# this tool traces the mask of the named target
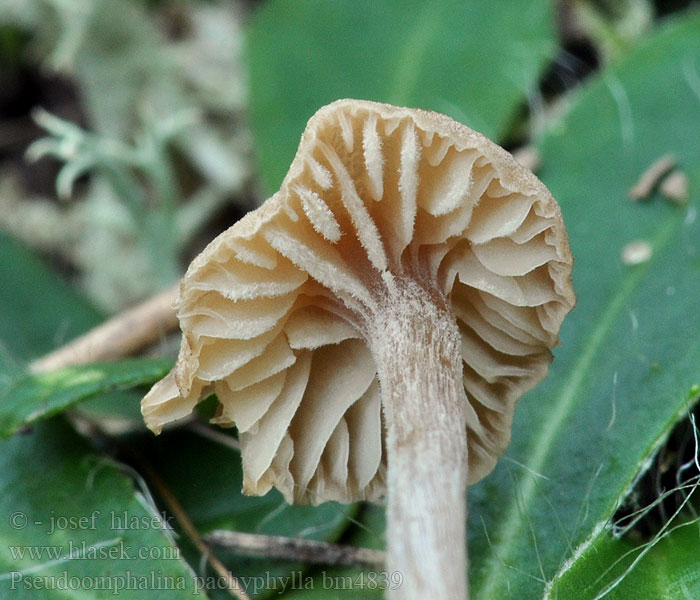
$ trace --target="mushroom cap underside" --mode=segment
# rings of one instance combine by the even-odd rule
[[[289,502],[377,500],[385,493],[384,430],[379,382],[367,331],[398,278],[407,278],[444,297],[451,307],[462,338],[464,405],[466,409],[470,484],[487,475],[508,444],[515,401],[545,376],[563,319],[575,303],[570,277],[572,259],[559,207],[543,184],[497,145],[444,115],[364,101],[340,100],[321,109],[310,119],[293,162],[278,192],[215,239],[191,264],[182,282],[177,306],[183,337],[177,365],[144,399],[141,406],[147,425],[158,433],[164,424],[189,415],[200,400],[215,392],[220,406],[212,422],[239,429],[246,493],[262,494],[277,486]]]

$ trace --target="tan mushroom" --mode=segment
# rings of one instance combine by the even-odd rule
[[[220,404],[214,423],[239,428],[246,494],[262,494],[276,486],[289,502],[380,500],[387,494],[388,571],[401,571],[404,583],[391,593],[393,598],[466,598],[466,487],[489,473],[508,444],[515,401],[545,376],[563,319],[575,302],[570,280],[572,260],[559,208],[543,184],[494,143],[443,115],[363,101],[341,100],[319,110],[309,122],[281,190],[211,243],[193,262],[182,282],[177,310],[184,336],[176,367],[142,401],[143,416],[152,431],[189,414],[200,400],[215,392]]]

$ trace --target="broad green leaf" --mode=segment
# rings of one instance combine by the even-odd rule
[[[664,25],[620,62],[590,82],[540,144],[543,166],[540,175],[562,207],[575,259],[574,280],[579,305],[565,321],[549,377],[517,407],[511,448],[494,473],[470,490],[470,548],[472,595],[475,600],[541,598],[545,586],[581,546],[606,527],[637,476],[672,428],[691,408],[693,391],[700,380],[700,223],[697,217],[700,180],[700,17],[698,12]],[[673,205],[656,194],[646,202],[630,203],[626,192],[652,162],[671,151],[690,178],[691,199],[686,206]],[[650,261],[635,266],[622,264],[621,251],[634,240],[645,240],[653,250]]]
[[[180,502],[201,534],[217,529],[305,538],[316,540],[336,541],[349,524],[348,520],[356,511],[356,506],[327,502],[315,507],[288,505],[275,488],[262,497],[243,496],[241,459],[238,451],[224,444],[207,439],[188,431],[170,431],[159,437],[134,442],[143,454],[148,456],[169,489]],[[299,572],[304,565],[298,562],[254,559],[217,550],[217,554],[243,583],[251,595],[258,597],[276,594],[274,585],[282,586],[283,578]],[[188,554],[195,566],[200,558],[195,552]],[[227,435],[219,429],[218,434]]]
[[[358,2],[354,0],[274,0],[264,3],[250,25],[248,52],[251,87],[250,109],[261,173],[268,191],[277,189],[292,159],[305,123],[319,107],[339,98],[358,98],[441,111],[494,139],[502,137],[555,48],[550,2],[542,0],[514,0],[506,3],[487,0],[386,0],[382,2]]]
[[[164,376],[172,365],[171,359],[131,359],[107,363],[100,363],[83,366],[68,367],[57,371],[39,374],[28,374],[20,377],[0,390],[0,436],[7,437],[25,426],[54,415],[82,401],[123,388],[152,383]]]
[[[111,597],[144,598],[144,589],[152,590],[148,598],[192,597],[194,578],[169,532],[157,527],[152,506],[142,493],[134,493],[133,483],[92,452],[66,425],[55,422],[35,424],[30,431],[0,443],[0,597],[58,599],[69,595],[86,599]],[[0,348],[2,387],[0,394],[0,427],[6,435],[24,424],[44,418],[87,396],[158,378],[167,368],[162,361],[128,361],[124,364],[77,368],[39,376],[24,376],[22,365],[100,322],[100,315],[30,254],[5,234],[0,233],[0,311]]]
[[[47,353],[101,322],[102,318],[96,309],[75,292],[37,258],[4,232],[0,231],[0,363],[0,436],[8,435],[31,421],[51,415],[74,403],[92,397],[96,403],[89,403],[90,417],[123,429],[127,419],[133,426],[134,406],[139,414],[138,401],[141,395],[126,391],[124,387],[151,382],[159,377],[165,364],[157,361],[125,361],[121,367],[116,364],[69,369],[60,373],[30,376],[25,373],[24,367],[30,360]],[[132,394],[129,399],[123,394]]]
[[[117,597],[124,599],[174,600],[192,597],[196,588],[194,574],[187,566],[174,543],[170,522],[158,514],[147,496],[134,490],[134,482],[119,472],[118,467],[93,454],[83,441],[64,424],[55,421],[39,424],[30,432],[0,443],[0,597],[16,599],[60,600],[71,597],[87,600]]]
[[[692,599],[700,596],[700,570],[697,565],[700,554],[700,532],[697,521],[677,525],[665,535],[637,545],[625,539],[615,539],[606,532],[594,538],[577,558],[553,583],[547,591],[546,599],[587,600],[602,598],[609,600],[661,600]]]
[[[688,514],[696,515],[693,508],[696,503],[694,497],[699,484],[696,476],[688,474],[686,479],[672,489],[664,489],[664,498],[676,494],[678,504],[670,504],[671,508],[659,512],[666,515],[657,532],[652,530],[648,539],[643,539],[639,530],[631,527],[628,519],[623,519],[612,528],[608,522],[598,529],[579,548],[574,557],[566,562],[547,586],[545,600],[564,598],[575,600],[606,598],[610,600],[623,600],[627,598],[656,599],[695,598],[700,590],[700,572],[698,561],[700,554],[700,532],[697,517],[688,522]],[[639,506],[640,501],[636,498],[627,504],[634,509],[634,521],[644,519],[660,507],[655,504]],[[696,403],[700,396],[700,386],[695,386],[688,395],[688,404]],[[661,457],[657,456],[650,471],[658,476]],[[672,454],[674,445],[672,439],[667,452]],[[690,419],[689,427],[695,428],[694,420]],[[670,475],[676,475],[675,469],[670,469]]]
[[[13,363],[23,362],[39,356],[50,351],[100,322],[100,315],[91,305],[79,297],[40,261],[5,233],[0,230],[0,355],[4,355],[9,367]]]

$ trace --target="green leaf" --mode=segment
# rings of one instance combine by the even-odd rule
[[[24,375],[0,391],[0,436],[7,437],[25,426],[52,416],[82,401],[123,388],[152,383],[163,377],[172,366],[172,359],[130,359],[119,361],[71,367],[48,373]]]
[[[0,444],[0,594],[3,598],[57,600],[69,597],[87,600],[117,597],[124,599],[174,600],[194,597],[195,585],[194,575],[181,557],[173,539],[170,522],[163,520],[143,493],[134,491],[132,481],[119,472],[118,466],[92,454],[83,441],[64,424],[55,422],[39,424],[30,434],[16,436]]]
[[[600,534],[584,551],[554,582],[546,598],[565,598],[569,600],[587,600],[604,597],[608,600],[668,600],[696,598],[700,596],[700,577],[698,573],[698,557],[700,553],[700,538],[697,520],[679,525],[666,535],[645,544],[635,544],[623,539],[615,539],[606,534]]]
[[[592,534],[549,582],[544,596],[546,600],[561,598],[584,600],[603,598],[624,600],[628,598],[688,598],[696,596],[681,592],[700,586],[697,559],[700,554],[700,538],[694,496],[700,484],[697,474],[686,470],[695,466],[691,461],[682,465],[685,477],[679,468],[684,456],[678,449],[678,437],[687,436],[692,432],[697,436],[695,420],[692,416],[687,423],[682,423],[674,429],[667,446],[654,459],[654,463],[639,481],[635,482],[635,489],[625,503],[625,517],[620,517],[616,523],[606,523]],[[688,395],[688,404],[694,404],[700,397],[700,386],[695,386]],[[652,499],[648,497],[651,480],[657,490]],[[664,466],[670,455],[676,457],[676,465]],[[667,482],[674,477],[677,483],[668,489]],[[698,452],[697,437],[694,452]],[[688,522],[688,515],[695,517]]]
[[[252,22],[247,43],[251,86],[250,108],[261,174],[269,191],[277,189],[291,161],[305,123],[319,107],[345,96],[441,111],[491,137],[500,139],[506,132],[518,106],[523,103],[555,48],[550,2],[518,0],[505,3],[486,0],[436,0],[428,3],[418,0],[388,0],[381,2],[358,2],[354,0],[275,0],[264,3]]]
[[[0,315],[0,356],[4,355],[9,370],[13,363],[28,361],[50,351],[100,322],[101,317],[94,307],[78,296],[40,261],[5,233],[0,230]]]
[[[540,175],[562,207],[576,261],[573,278],[579,304],[561,328],[562,343],[547,380],[518,404],[509,456],[488,479],[470,489],[470,554],[474,600],[541,598],[545,585],[580,548],[607,527],[619,504],[673,427],[692,407],[691,393],[700,381],[700,224],[697,213],[700,185],[700,154],[698,144],[700,121],[700,16],[697,12],[665,25],[627,55],[624,61],[602,72],[579,93],[566,113],[540,143],[543,165]],[[687,206],[673,205],[656,194],[646,202],[630,203],[626,192],[652,162],[671,151],[690,178],[691,199]],[[646,240],[653,251],[650,261],[634,266],[622,264],[621,251],[634,240]]]

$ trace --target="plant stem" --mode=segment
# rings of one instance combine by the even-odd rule
[[[412,281],[396,280],[396,289],[389,294],[383,307],[374,320],[370,343],[377,365],[387,429],[386,446],[388,460],[387,569],[390,576],[399,571],[403,578],[402,586],[388,592],[391,600],[423,598],[446,598],[458,600],[468,599],[466,541],[466,488],[468,471],[466,429],[459,330],[446,302],[439,291],[428,291]]]

